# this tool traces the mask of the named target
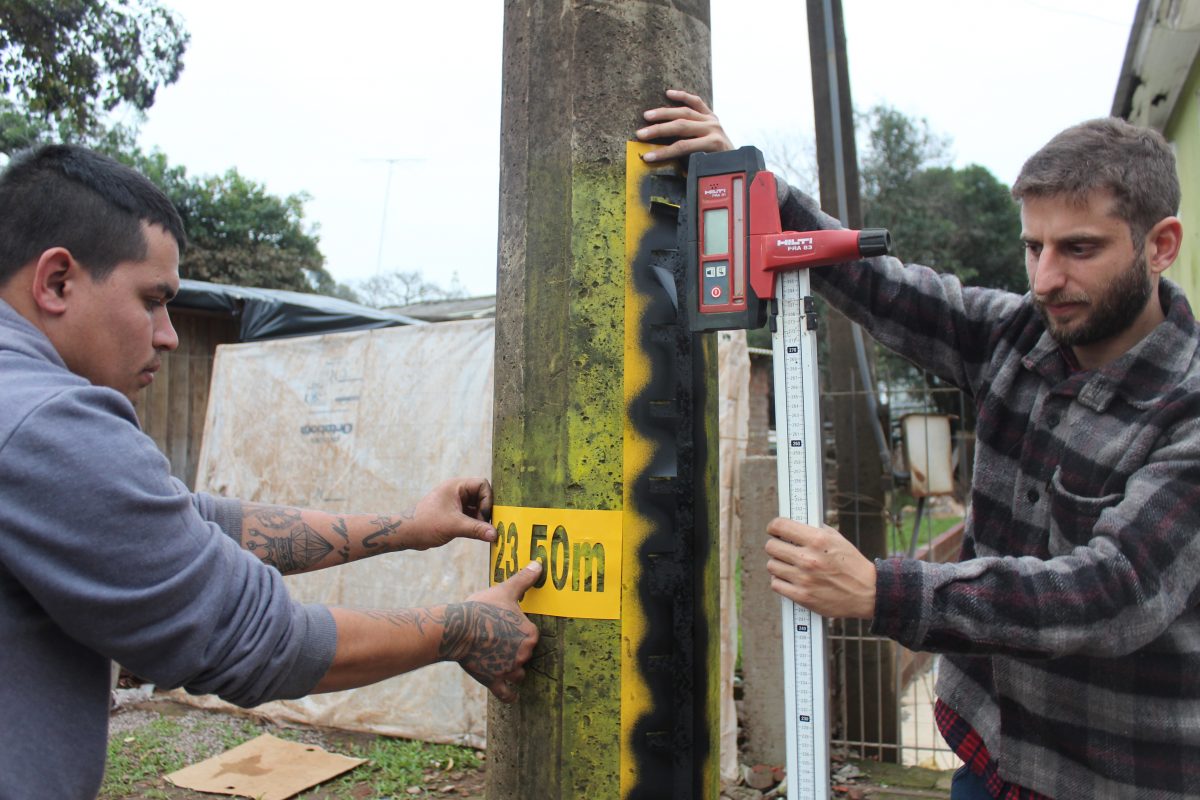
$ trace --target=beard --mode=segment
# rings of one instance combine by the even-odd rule
[[[1072,294],[1057,292],[1042,297],[1034,296],[1034,303],[1052,337],[1064,347],[1091,345],[1117,335],[1130,327],[1146,306],[1153,291],[1148,268],[1144,253],[1140,253],[1131,264],[1099,297],[1094,299],[1086,294]],[[1046,305],[1081,302],[1091,304],[1091,313],[1074,328],[1067,328],[1055,322],[1046,310]]]

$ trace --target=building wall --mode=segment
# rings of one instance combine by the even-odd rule
[[[1175,148],[1182,187],[1181,219],[1184,227],[1184,240],[1181,253],[1175,264],[1167,273],[1167,277],[1181,285],[1194,308],[1200,308],[1200,97],[1200,61],[1196,61],[1192,67],[1171,119],[1163,133]]]
[[[135,406],[144,431],[151,437],[170,462],[171,472],[191,488],[194,484],[205,421],[214,354],[218,345],[238,341],[238,322],[235,318],[174,308],[171,318],[179,338],[179,347],[172,353],[164,354],[162,367],[152,384],[141,393]]]

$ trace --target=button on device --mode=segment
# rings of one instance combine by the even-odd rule
[[[714,286],[710,291],[711,296],[715,299],[720,298],[722,294],[722,289],[718,286]]]
[[[1028,490],[1026,497],[1031,504],[1036,503],[1039,499],[1040,495],[1036,489],[1032,488]]]

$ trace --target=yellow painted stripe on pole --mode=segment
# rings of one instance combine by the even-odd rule
[[[542,564],[543,571],[538,583],[525,594],[520,606],[527,613],[584,619],[619,619],[621,606],[622,546],[622,511],[586,510],[495,506],[491,515],[498,537],[491,545],[490,583],[494,585],[508,579],[523,565],[536,560]]]
[[[636,512],[631,495],[635,480],[649,465],[652,451],[650,442],[633,428],[627,411],[623,437],[623,510],[624,556],[622,589],[621,660],[621,760],[620,787],[621,797],[628,797],[637,781],[632,735],[635,723],[651,708],[649,690],[638,667],[636,655],[645,634],[646,620],[637,592],[641,568],[638,557],[641,545],[652,532],[650,521]],[[626,197],[625,220],[626,269],[625,292],[624,394],[626,410],[650,380],[650,363],[638,338],[646,302],[634,289],[632,265],[643,238],[652,225],[650,211],[640,200],[640,183],[651,171],[640,155],[656,147],[629,141],[626,148]]]

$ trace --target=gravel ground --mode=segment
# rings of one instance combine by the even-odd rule
[[[169,718],[180,730],[171,738],[170,747],[187,765],[226,751],[231,730],[247,739],[265,732],[321,747],[329,752],[351,754],[350,747],[368,745],[378,737],[366,734],[293,725],[282,727],[246,716],[199,709],[164,698],[151,698],[149,694],[129,696],[110,718],[110,741],[122,741],[158,720]],[[863,762],[844,762],[835,772],[833,797],[851,800],[913,800],[917,798],[947,798],[950,773]],[[478,768],[449,770],[427,769],[419,785],[410,786],[400,794],[391,793],[388,797],[416,797],[440,800],[484,800],[486,759]],[[174,788],[160,777],[143,783],[137,794],[101,795],[106,800],[129,798],[155,798],[159,800],[212,800],[218,796]],[[298,800],[335,800],[348,797],[366,800],[378,797],[364,771],[361,782],[348,789],[335,781],[299,795]],[[723,789],[722,800],[774,800],[785,795],[785,786],[771,786],[769,779],[759,790],[744,784]],[[747,783],[757,783],[749,774],[755,770],[746,767]]]
[[[178,729],[170,738],[170,751],[181,758],[184,765],[192,764],[229,750],[231,734],[247,740],[263,733],[318,746],[330,752],[351,755],[355,745],[364,750],[379,737],[368,734],[295,725],[279,726],[247,715],[231,714],[195,708],[166,698],[150,696],[148,692],[143,695],[126,696],[121,706],[115,709],[110,718],[110,742],[123,743],[131,741],[153,723],[168,718]],[[484,800],[485,770],[481,763],[480,768],[426,769],[422,779],[397,797],[432,798],[436,800]],[[334,800],[338,798],[377,798],[372,777],[365,765],[347,774],[352,784],[348,788],[340,778],[296,796],[302,800]],[[132,792],[101,794],[104,800],[151,798],[158,800],[212,800],[221,796],[176,788],[159,776],[154,779],[140,782]]]

